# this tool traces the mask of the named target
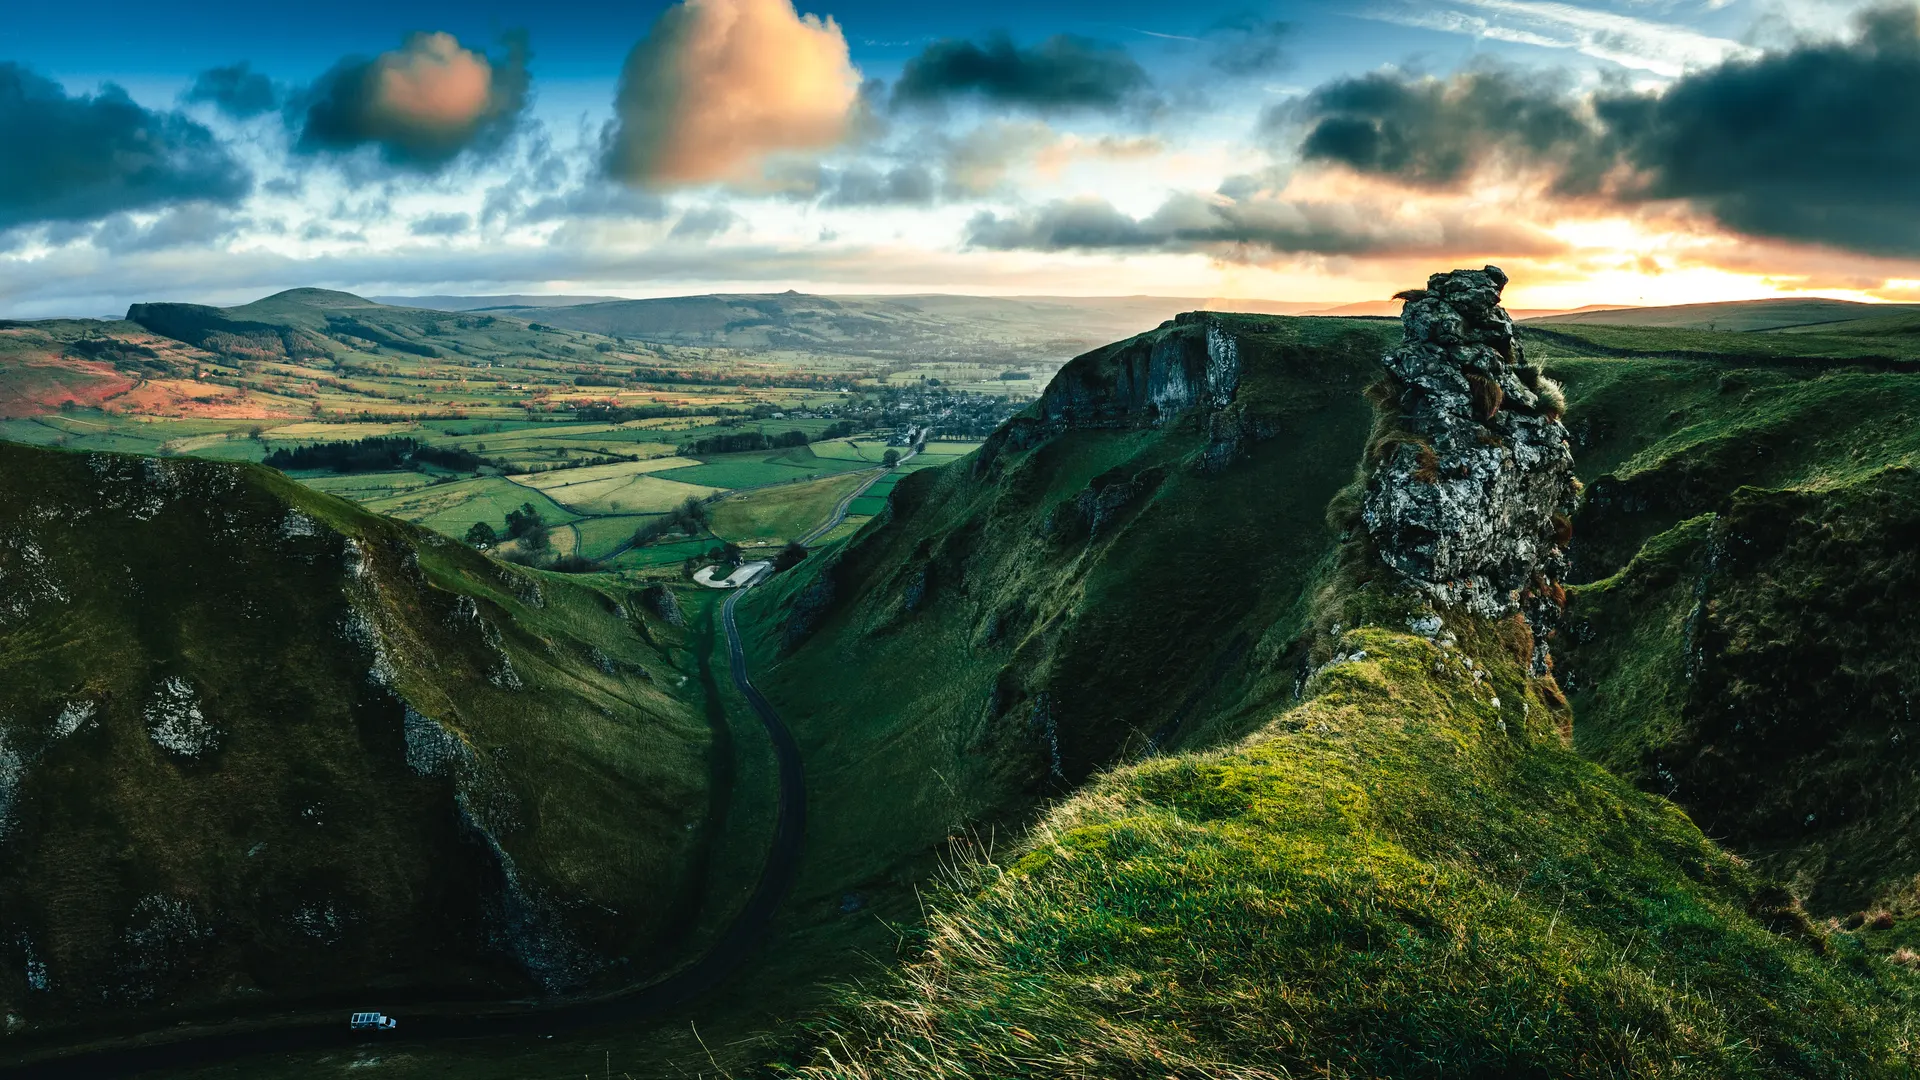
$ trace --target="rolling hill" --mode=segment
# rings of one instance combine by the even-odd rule
[[[618,301],[626,299],[618,296],[503,294],[470,296],[448,295],[405,296],[378,296],[370,298],[375,303],[391,306],[458,312],[503,308],[543,308]]]
[[[496,313],[568,329],[689,347],[712,346],[751,351],[779,350],[850,356],[932,360],[1059,363],[1090,348],[1155,326],[1179,312],[1213,304],[1189,299],[1146,297],[1101,298],[928,296],[816,296],[792,293],[743,294],[618,301],[556,308],[501,308]],[[1313,304],[1254,304],[1255,310],[1300,311]]]

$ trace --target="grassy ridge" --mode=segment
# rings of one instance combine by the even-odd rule
[[[0,448],[0,752],[6,823],[0,837],[0,1010],[34,1028],[181,1011],[205,1013],[384,989],[393,999],[520,993],[630,980],[673,960],[698,896],[707,811],[709,731],[698,694],[672,672],[691,663],[678,634],[624,593],[519,570],[252,466]]]
[[[935,902],[919,959],[859,992],[815,1032],[819,1048],[771,1071],[816,1078],[1215,1076],[1906,1076],[1915,1064],[1908,978],[1842,936],[1826,949],[1779,896],[1661,800],[1641,794],[1561,747],[1551,694],[1530,685],[1500,628],[1476,628],[1458,650],[1377,625],[1348,633],[1307,687],[1308,699],[1232,749],[1168,757],[1109,774],[1053,812],[1016,851],[966,869]]]

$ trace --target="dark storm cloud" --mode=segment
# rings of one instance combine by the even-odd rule
[[[1904,6],[1869,12],[1846,42],[1810,42],[1688,74],[1659,92],[1605,91],[1583,100],[1554,84],[1507,72],[1474,71],[1446,81],[1385,74],[1336,81],[1313,92],[1298,108],[1269,115],[1269,126],[1304,125],[1301,155],[1419,187],[1456,188],[1489,164],[1513,166],[1545,173],[1558,195],[1602,197],[1624,206],[1659,200],[1684,200],[1736,232],[1886,255],[1920,255],[1920,37],[1920,11]]]
[[[1247,198],[1181,193],[1170,198],[1149,216],[1135,219],[1100,198],[1055,201],[1029,213],[1004,217],[982,212],[969,223],[966,242],[973,247],[1006,250],[1202,253],[1234,261],[1257,262],[1270,257],[1296,255],[1379,257],[1434,254],[1545,255],[1561,250],[1558,241],[1530,229],[1506,223],[1425,213],[1413,220],[1362,202],[1323,203],[1266,197]]]
[[[242,62],[231,66],[210,69],[200,73],[182,98],[185,102],[211,104],[229,116],[245,119],[271,112],[279,107],[281,96],[279,89],[263,74],[253,71],[248,63]]]
[[[1868,14],[1853,42],[1809,45],[1685,77],[1659,97],[1621,96],[1596,100],[1595,110],[1620,158],[1642,174],[1639,197],[1687,199],[1734,229],[1758,235],[1831,244],[1878,254],[1920,254],[1920,46],[1920,13],[1911,7]]]
[[[1001,105],[1046,112],[1073,109],[1120,110],[1149,89],[1151,82],[1144,69],[1120,47],[1076,36],[1058,34],[1030,48],[1021,48],[1004,32],[992,34],[983,44],[954,39],[938,41],[907,61],[891,95],[895,105],[935,104],[970,97]]]
[[[296,148],[305,153],[350,152],[366,146],[377,147],[384,162],[395,167],[427,171],[439,170],[467,151],[485,151],[501,145],[517,128],[529,98],[528,51],[523,37],[509,37],[503,56],[492,57],[463,47],[451,34],[415,33],[401,47],[373,58],[351,57],[339,62],[302,95],[296,121],[299,131]]]
[[[1492,158],[1508,155],[1530,164],[1587,157],[1594,152],[1594,132],[1580,105],[1557,80],[1500,70],[1471,71],[1446,80],[1383,73],[1338,80],[1314,90],[1298,107],[1271,110],[1264,121],[1268,127],[1283,127],[1296,111],[1312,123],[1300,147],[1307,160],[1336,162],[1365,173],[1390,176],[1409,184],[1431,187],[1455,186]]]
[[[0,158],[0,231],[30,223],[92,220],[118,212],[197,202],[231,205],[251,191],[252,177],[206,127],[177,112],[149,110],[133,102],[122,89],[109,83],[94,95],[69,96],[62,86],[13,63],[0,63],[0,145],[8,149]]]

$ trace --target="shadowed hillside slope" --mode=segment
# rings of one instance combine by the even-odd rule
[[[962,463],[909,475],[895,490],[886,514],[843,548],[815,558],[750,595],[761,681],[809,747],[816,830],[868,836],[836,871],[856,883],[947,838],[951,830],[1074,784],[1124,754],[1218,739],[1257,722],[1234,708],[1252,685],[1274,682],[1290,690],[1299,671],[1308,592],[1336,537],[1326,521],[1327,502],[1352,480],[1372,419],[1361,391],[1384,339],[1379,323],[1186,315],[1179,322],[1074,360],[1040,400]]]
[[[341,1003],[377,989],[385,1001],[559,993],[640,979],[670,960],[697,903],[708,800],[708,726],[678,685],[678,630],[652,620],[633,597],[495,563],[464,547],[304,488],[260,466],[0,448],[0,1006],[9,1032],[258,1008],[261,1004]]]
[[[1819,915],[1890,905],[1902,918],[1919,912],[1920,852],[1908,838],[1920,813],[1920,736],[1912,704],[1920,684],[1920,486],[1920,376],[1834,362],[1754,367],[1725,362],[1583,360],[1562,362],[1589,482],[1576,523],[1576,569],[1566,654],[1582,749],[1627,777],[1677,800],[1707,829],[1793,886]]]

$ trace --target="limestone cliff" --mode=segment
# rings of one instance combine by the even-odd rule
[[[1507,275],[1493,266],[1432,275],[1426,289],[1404,293],[1403,342],[1382,359],[1398,409],[1397,423],[1378,440],[1363,507],[1363,521],[1383,560],[1409,583],[1438,603],[1461,606],[1489,618],[1505,617],[1539,602],[1557,602],[1568,526],[1576,489],[1568,434],[1559,418],[1563,404],[1558,387],[1527,363],[1510,319],[1499,303]]]
[[[1234,334],[1217,320],[1199,312],[1182,314],[1161,328],[1070,364],[1051,382],[1041,397],[1038,412],[1043,422],[1056,427],[1078,428],[1124,426],[1163,421],[1199,404],[1222,409],[1233,402],[1241,379],[1240,351]]]

